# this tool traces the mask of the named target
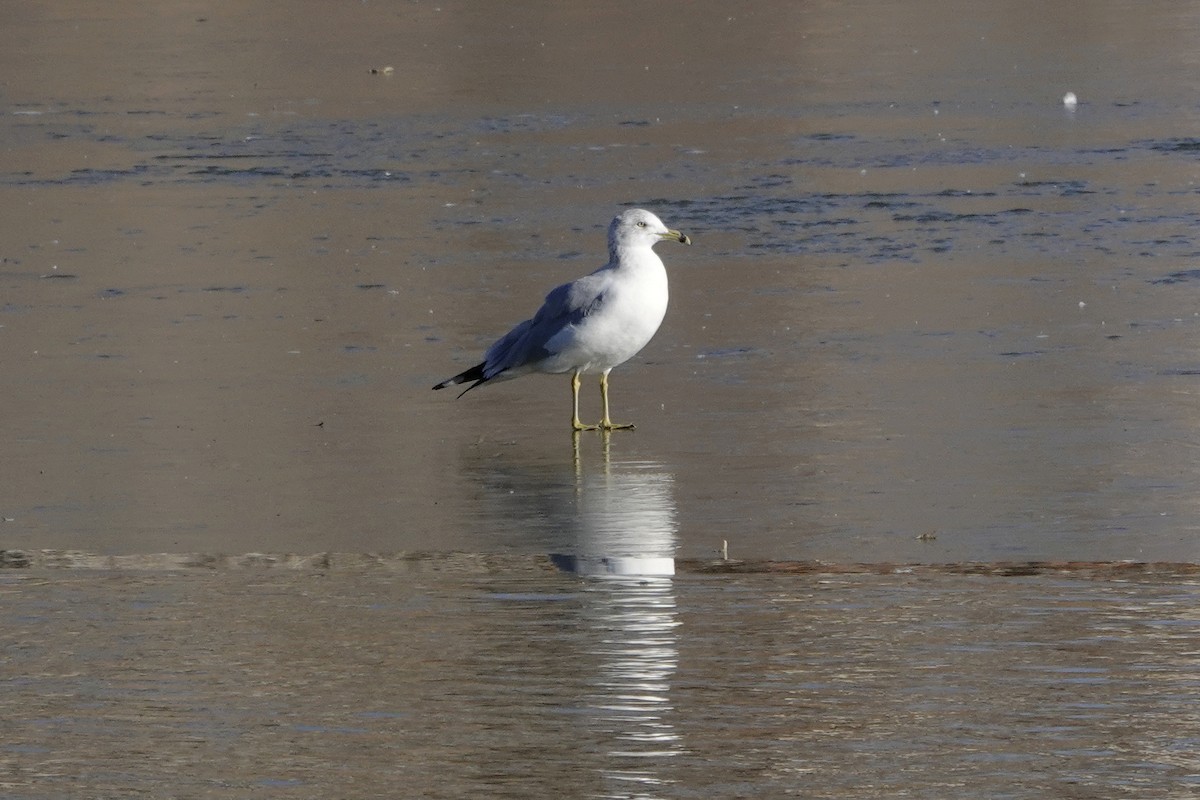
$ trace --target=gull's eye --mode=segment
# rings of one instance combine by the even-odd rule
[[[640,228],[645,228],[647,224],[645,221],[639,221],[635,224]]]

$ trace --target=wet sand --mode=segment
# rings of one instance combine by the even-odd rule
[[[519,575],[563,569],[556,555],[524,556],[454,552],[333,553],[257,553],[235,554],[163,553],[128,555],[104,555],[82,551],[42,550],[0,550],[0,568],[48,570],[66,569],[140,571],[275,569],[307,571],[377,569],[401,572],[425,570],[510,572]],[[729,558],[705,559],[674,559],[674,570],[684,574],[725,575],[897,575],[923,576],[966,575],[1006,577],[1051,576],[1113,580],[1188,579],[1200,574],[1200,564],[1167,562],[1046,561],[922,563],[791,561],[747,560]]]

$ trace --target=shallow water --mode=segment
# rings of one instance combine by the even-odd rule
[[[120,796],[233,797],[645,797],[1185,797],[1198,788],[1195,651],[1200,644],[1195,580],[1094,580],[1064,575],[1008,578],[924,574],[678,577],[581,581],[523,557],[339,560],[316,567],[6,571],[0,578],[7,623],[0,634],[10,675],[0,696],[5,724],[0,770],[7,797]]]
[[[973,2],[745,4],[376,4],[185,5],[53,3],[7,7],[0,30],[0,392],[0,567],[5,616],[0,783],[12,797],[153,796],[532,797],[1010,797],[1185,796],[1196,791],[1194,569],[1022,567],[1033,560],[1197,562],[1198,255],[1197,10],[1190,5],[1104,2],[1081,9]],[[612,376],[614,415],[637,431],[570,436],[567,379],[534,376],[453,399],[428,387],[471,364],[495,337],[533,311],[547,289],[599,266],[607,220],[629,205],[648,207],[693,238],[692,248],[660,246],[672,279],[672,306],[655,342]],[[591,573],[650,572],[641,580],[582,580],[550,565]],[[800,560],[796,575],[760,574],[763,561]],[[953,565],[909,571],[853,564]],[[725,544],[732,562],[700,569]]]
[[[1196,112],[1191,8],[1096,4],[1085,18],[1041,11],[1037,27],[983,3],[948,18],[935,3],[898,8],[815,3],[778,11],[699,3],[626,37],[628,7],[499,12],[454,5],[359,6],[332,19],[326,10],[167,9],[131,4],[9,10],[0,185],[5,204],[0,331],[5,340],[5,542],[14,547],[79,547],[100,552],[437,549],[539,552],[578,535],[571,519],[542,513],[587,482],[595,496],[613,473],[644,475],[658,517],[671,519],[681,556],[707,556],[725,540],[744,557],[945,561],[1043,558],[1196,560],[1199,511],[1194,499],[1196,376]],[[673,277],[673,306],[656,341],[613,376],[615,412],[639,431],[580,442],[582,473],[565,426],[567,379],[533,377],[457,400],[427,387],[471,363],[494,337],[533,310],[546,288],[598,266],[608,217],[625,205],[645,205],[693,236],[694,248],[660,247]],[[1083,100],[1072,113],[1059,100],[1068,88]]]

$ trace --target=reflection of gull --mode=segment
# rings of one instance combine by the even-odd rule
[[[575,541],[572,555],[554,555],[555,562],[565,570],[593,576],[674,575],[674,553],[676,545],[676,521],[672,475],[654,462],[610,464],[606,440],[603,470],[597,474],[576,473],[576,498]]]
[[[672,476],[661,464],[646,462],[611,463],[608,438],[605,434],[602,469],[589,473],[576,448],[576,541],[573,555],[553,557],[559,566],[591,578],[584,592],[584,649],[595,670],[589,677],[593,690],[587,700],[595,726],[612,738],[602,776],[617,785],[604,796],[653,798],[659,796],[659,787],[671,781],[661,775],[667,761],[682,752],[681,739],[670,719],[670,691],[678,660],[678,625],[673,579],[677,529]]]
[[[670,782],[660,774],[668,760],[682,752],[680,737],[669,717],[672,710],[670,691],[678,660],[677,612],[671,577],[631,578],[591,581],[585,594],[586,653],[596,666],[588,681],[593,689],[587,700],[595,725],[612,738],[602,776],[621,785],[605,796],[622,797],[655,797],[654,788]]]
[[[668,299],[667,275],[661,261],[653,251],[653,244],[668,238],[690,245],[688,237],[665,226],[656,216],[646,210],[630,209],[613,219],[608,232],[609,262],[591,274],[552,290],[534,317],[517,325],[489,348],[480,364],[434,386],[434,390],[471,381],[464,393],[484,383],[514,378],[530,372],[571,373],[573,401],[572,426],[574,430],[628,428],[633,425],[616,425],[610,420],[607,376],[612,369],[638,353],[652,338],[665,315]],[[598,426],[585,426],[579,420],[578,406],[580,374],[599,374],[604,416]]]
[[[582,480],[578,500],[579,519],[575,571],[584,574],[635,575],[674,575],[675,521],[671,475],[655,470],[656,464],[638,466],[625,465],[616,473]]]

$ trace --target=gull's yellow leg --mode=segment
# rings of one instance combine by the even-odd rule
[[[603,418],[599,427],[605,431],[609,431],[617,429],[634,429],[634,424],[616,424],[611,421],[609,408],[608,387],[608,371],[601,372],[600,385],[602,398]]]
[[[597,426],[582,424],[579,417],[579,392],[581,383],[579,370],[575,370],[572,374],[571,384],[572,386],[572,400],[573,406],[572,427],[573,431],[595,430]]]

